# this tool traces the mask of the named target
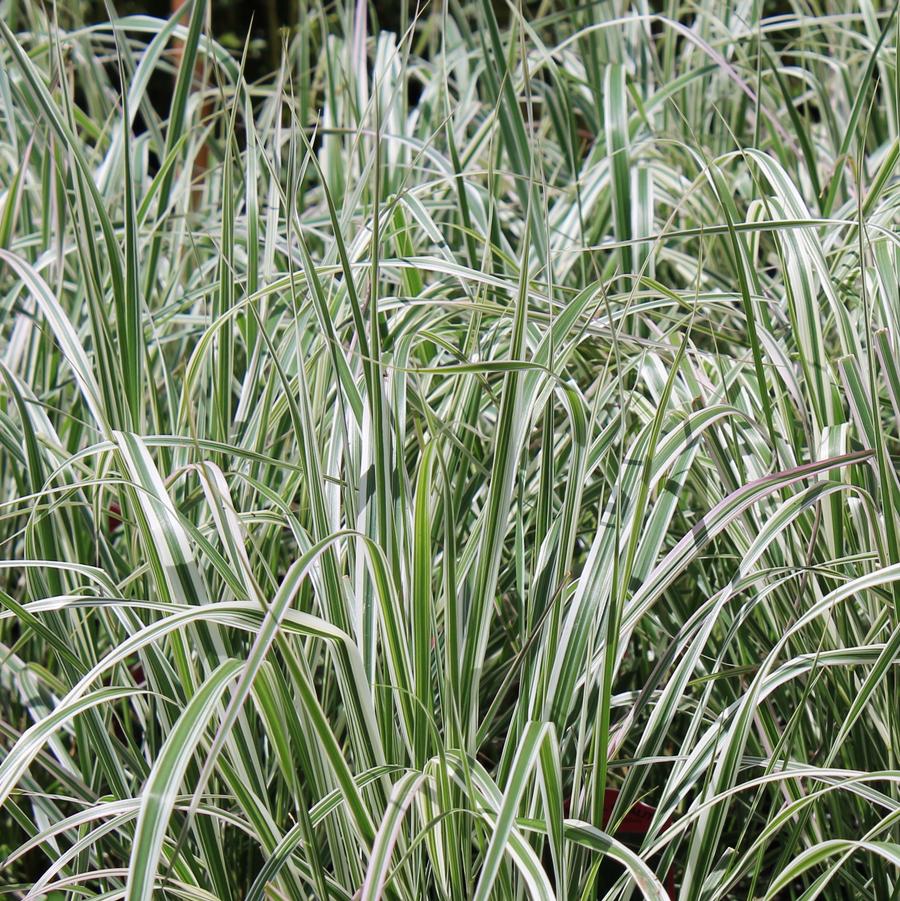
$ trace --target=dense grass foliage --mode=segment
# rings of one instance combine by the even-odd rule
[[[30,0],[1,0],[0,18],[0,843],[5,890],[23,898],[667,899],[671,877],[679,898],[897,898],[900,860],[900,431],[900,180],[900,45],[893,5],[723,0],[500,4],[400,3],[400,31],[381,30],[364,2],[303,0],[272,79],[248,84],[238,58],[208,38],[215,9],[193,0],[177,21],[128,16],[89,26]],[[620,828],[634,810],[650,813],[645,835]]]

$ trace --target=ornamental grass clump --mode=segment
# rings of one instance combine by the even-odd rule
[[[895,5],[787,2],[401,3],[390,31],[364,2],[298,0],[273,75],[248,79],[249,46],[236,54],[214,39],[217,4],[190,0],[169,20],[105,10],[99,23],[32,1],[0,0],[0,854],[0,882],[13,898],[392,899],[893,899],[900,890],[900,250],[900,49]]]

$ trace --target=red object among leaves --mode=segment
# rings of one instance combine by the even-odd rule
[[[121,513],[121,509],[117,502],[111,502],[107,523],[108,533],[112,533],[121,526],[122,522],[120,517]]]
[[[639,802],[631,807],[615,832],[641,836],[646,835],[656,811],[652,806]],[[604,801],[603,826],[606,827],[620,793],[618,789],[607,788],[605,792]]]
[[[639,801],[626,813],[615,834],[624,835],[642,836],[647,834],[657,809]],[[605,829],[613,808],[619,799],[619,790],[615,788],[608,788],[603,796],[603,825]],[[666,890],[671,898],[675,898],[675,875],[670,869],[666,876]]]
[[[613,834],[616,838],[633,841],[646,835],[656,812],[656,808],[638,801],[628,811]],[[602,828],[606,829],[614,807],[620,795],[619,789],[609,788],[605,790]],[[665,886],[670,898],[674,899],[676,894],[674,879],[674,873],[670,870],[665,879]],[[564,801],[564,812],[568,815],[570,805],[569,798]],[[665,825],[669,825],[668,820]]]
[[[638,801],[628,811],[614,833],[618,837],[642,837],[646,835],[656,812],[656,808]],[[603,826],[606,827],[611,814],[620,794],[618,789],[607,788],[605,792],[604,799]],[[675,899],[674,873],[670,870],[665,879],[666,889],[671,899]]]

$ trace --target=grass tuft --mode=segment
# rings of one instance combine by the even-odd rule
[[[134,14],[88,25],[36,2],[1,0],[0,19],[0,851],[3,890],[15,898],[564,899],[896,898],[900,887],[900,242],[900,47],[895,3],[716,2],[402,4],[397,33],[381,29],[363,2],[302,0],[272,76],[248,83],[245,59],[209,37],[216,5],[191,0],[169,21]]]

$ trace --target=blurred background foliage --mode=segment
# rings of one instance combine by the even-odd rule
[[[264,78],[277,69],[283,44],[309,14],[309,0],[213,0],[208,30],[224,46],[230,48],[239,58],[247,42],[245,75],[250,82]],[[612,19],[637,6],[647,7],[649,12],[666,15],[671,4],[668,0],[543,0],[493,0],[494,11],[501,27],[508,23],[510,6],[522,10],[526,17],[537,19],[558,12],[581,12],[590,7],[599,7]],[[428,58],[429,23],[436,22],[447,0],[369,0],[368,5],[371,33],[386,30],[402,35],[416,18],[423,45],[417,50]],[[62,26],[107,21],[111,7],[119,16],[143,14],[166,19],[181,5],[182,0],[63,0],[55,6]],[[790,13],[790,0],[761,0],[762,16],[774,16]],[[26,0],[11,0],[6,4],[8,11],[7,23],[15,32],[17,15],[24,7]],[[323,7],[337,14],[337,0]],[[730,6],[730,0],[722,0],[723,6]]]
[[[220,43],[240,55],[248,38],[246,74],[249,81],[264,77],[277,68],[283,42],[307,14],[308,4],[305,0],[212,0],[211,7],[210,31]],[[368,4],[370,20],[375,29],[403,33],[419,11],[420,21],[442,8],[443,0],[371,0]],[[64,0],[56,6],[62,25],[68,25],[106,21],[109,17],[108,4],[103,0]],[[118,0],[111,5],[119,16],[142,14],[166,18],[181,4],[181,0]],[[545,1],[522,3],[524,10],[534,9],[536,15],[558,6],[563,7],[581,6],[568,0],[561,2]],[[24,0],[14,0],[10,5],[11,29],[16,30],[16,12],[24,6]],[[501,23],[506,19],[507,4],[501,0],[495,0],[494,7]],[[601,5],[613,6],[612,0],[601,0]],[[326,5],[326,9],[337,7],[335,3]]]

